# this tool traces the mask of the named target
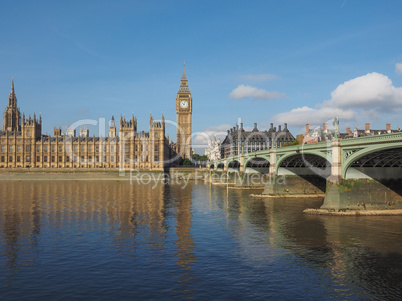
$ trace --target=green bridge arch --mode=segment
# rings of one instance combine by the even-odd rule
[[[342,159],[344,160],[342,163],[342,177],[346,179],[347,172],[351,165],[359,159],[360,159],[370,154],[382,151],[394,149],[401,149],[402,151],[402,143],[400,142],[393,142],[395,143],[383,144],[378,144],[370,145],[366,147],[363,147],[359,149],[350,150],[346,149],[342,150]]]
[[[304,155],[315,156],[327,161],[332,165],[332,152],[329,148],[328,152],[325,148],[324,150],[301,150],[294,152],[290,152],[285,154],[281,156],[281,153],[277,154],[276,170],[275,171],[277,175],[280,167],[282,163],[286,160],[293,157],[301,157]]]
[[[270,158],[269,154],[265,155],[260,155],[254,154],[256,155],[245,157],[244,167],[245,166],[246,166],[251,162],[255,160],[262,159],[263,159],[269,162],[270,164]]]

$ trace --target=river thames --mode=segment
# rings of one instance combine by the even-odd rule
[[[1,181],[0,189],[0,300],[68,300],[72,299],[161,300],[183,299],[206,300],[239,300],[295,299],[402,300],[402,220],[401,216],[340,217],[303,215],[304,208],[319,208],[323,199],[270,199],[252,198],[248,195],[262,190],[234,190],[202,183],[190,183],[185,187],[173,184],[142,185],[111,181]]]

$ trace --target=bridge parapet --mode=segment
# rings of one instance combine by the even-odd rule
[[[398,133],[393,133],[377,135],[360,137],[353,138],[347,139],[342,139],[341,142],[341,146],[344,147],[354,145],[365,145],[369,144],[386,143],[398,142],[402,142],[402,132],[396,132]]]

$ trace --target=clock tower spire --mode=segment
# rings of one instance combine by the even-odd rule
[[[180,81],[180,87],[177,93],[176,100],[177,126],[177,135],[176,150],[184,160],[186,158],[191,159],[192,155],[191,142],[191,129],[192,107],[192,98],[191,93],[188,87],[188,80],[185,71],[185,64],[184,62],[183,70],[183,74]]]

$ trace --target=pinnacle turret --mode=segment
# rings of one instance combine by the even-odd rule
[[[10,93],[8,101],[8,106],[15,107],[17,107],[17,100],[15,95],[14,86],[14,82],[12,77],[12,84]]]
[[[150,129],[152,127],[153,121],[153,117],[151,113],[150,115],[149,123],[150,125]]]

